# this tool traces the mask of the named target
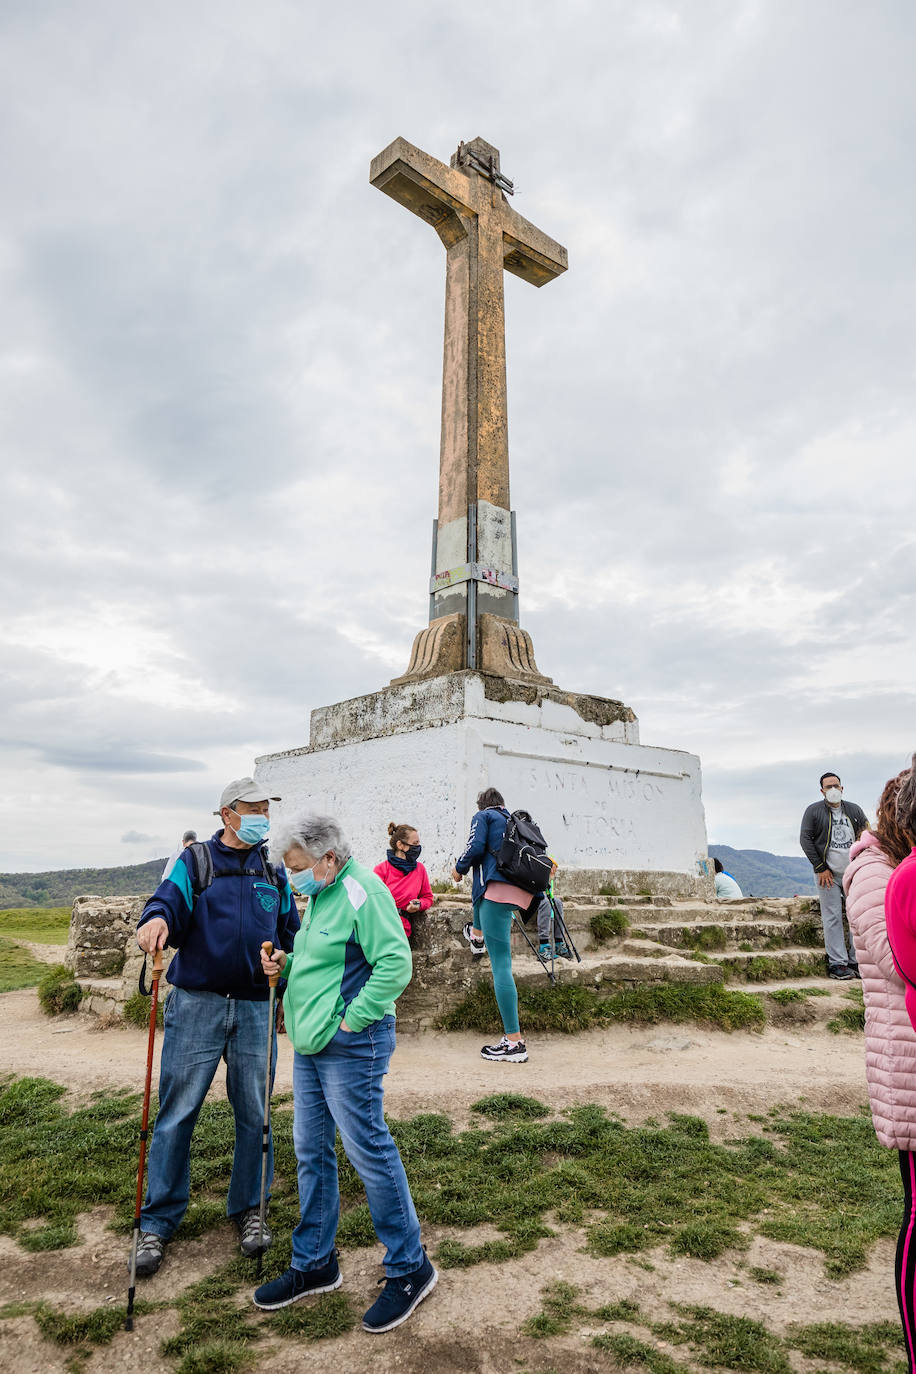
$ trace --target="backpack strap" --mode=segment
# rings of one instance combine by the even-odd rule
[[[189,846],[192,856],[192,889],[195,896],[199,896],[211,885],[214,875],[213,860],[207,842],[194,842]]]

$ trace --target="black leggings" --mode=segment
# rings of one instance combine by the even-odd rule
[[[904,1342],[910,1374],[916,1374],[916,1305],[913,1300],[916,1293],[916,1153],[902,1150],[898,1153],[904,1193],[904,1213],[897,1246],[895,1269],[896,1290],[903,1328]]]

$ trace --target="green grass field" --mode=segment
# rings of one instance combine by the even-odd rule
[[[0,911],[0,937],[5,937],[45,944],[65,945],[67,941],[71,911],[69,907],[49,908],[23,908]]]
[[[55,908],[13,909],[0,912],[0,993],[36,986],[48,966],[17,941],[27,941],[50,945],[66,945],[70,918],[70,907]]]

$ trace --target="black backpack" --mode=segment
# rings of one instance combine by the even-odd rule
[[[532,894],[543,893],[549,885],[554,862],[547,856],[547,843],[537,825],[528,812],[519,809],[509,816],[502,842],[498,851],[488,851],[495,857],[500,874],[507,881]]]

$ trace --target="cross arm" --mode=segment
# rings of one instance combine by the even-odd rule
[[[507,204],[503,232],[505,269],[539,287],[554,279],[568,268],[567,250],[513,210]]]
[[[434,227],[445,245],[449,247],[467,234],[460,216],[476,213],[470,203],[468,178],[461,172],[448,167],[402,138],[397,138],[371,162],[370,182]]]

